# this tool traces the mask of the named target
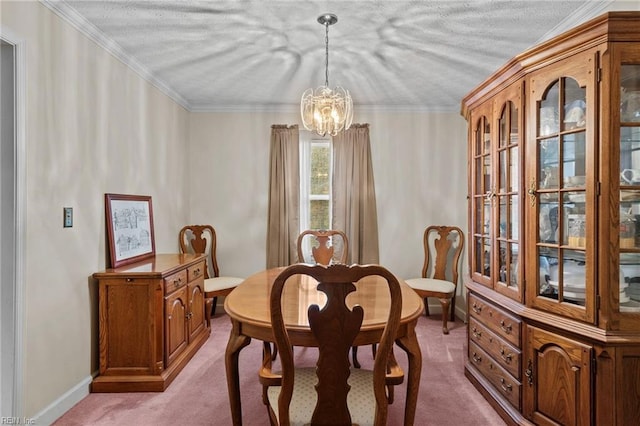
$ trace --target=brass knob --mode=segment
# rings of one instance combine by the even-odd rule
[[[501,384],[501,388],[506,392],[511,392],[512,390],[512,385],[505,382],[504,378],[501,378],[500,380]]]
[[[513,355],[512,353],[506,353],[506,352],[503,346],[500,350],[500,355],[503,360],[508,363],[510,363],[512,359]]]

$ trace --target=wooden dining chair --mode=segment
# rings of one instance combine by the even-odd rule
[[[347,263],[348,257],[348,239],[345,233],[339,230],[305,230],[298,235],[297,244],[298,261],[301,263],[316,263],[324,265],[328,265],[332,263]],[[311,257],[304,255],[310,252]]]
[[[391,272],[379,265],[320,265],[296,264],[286,268],[277,277],[271,290],[270,301],[270,312],[275,342],[280,355],[281,372],[272,371],[272,357],[265,355],[259,375],[263,388],[263,401],[267,406],[271,425],[294,425],[386,425],[388,405],[393,394],[388,389],[403,382],[403,372],[396,362],[392,350],[400,322],[402,307],[402,297],[399,282]],[[372,370],[351,368],[348,355],[363,322],[364,314],[363,308],[357,305],[350,309],[345,303],[346,296],[358,288],[353,284],[362,278],[376,274],[386,280],[390,294],[390,309]],[[318,282],[317,289],[327,295],[327,303],[321,310],[317,304],[309,306],[307,315],[310,327],[318,345],[318,356],[315,368],[295,366],[292,347],[285,321],[281,299],[285,285],[294,286],[301,280],[300,275],[308,275]]]
[[[216,305],[218,297],[227,295],[245,279],[229,276],[220,276],[216,255],[217,239],[215,229],[210,225],[187,225],[180,230],[179,235],[179,239],[180,249],[182,253],[206,254],[206,262],[204,286],[204,291],[206,307],[206,317],[207,325],[210,325],[211,316],[215,315]]]
[[[424,260],[422,272],[422,277],[405,280],[406,283],[424,299],[425,309],[425,314],[429,316],[428,297],[438,298],[442,307],[442,327],[444,335],[449,333],[447,319],[450,314],[451,321],[455,321],[455,295],[457,290],[459,261],[464,243],[464,234],[460,228],[453,226],[430,226],[425,229],[423,236]]]

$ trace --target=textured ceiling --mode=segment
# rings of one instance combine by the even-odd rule
[[[323,85],[325,56],[324,29],[315,19],[328,11],[338,16],[338,23],[329,28],[329,84],[342,86],[350,91],[356,106],[396,110],[458,111],[461,98],[513,56],[547,38],[603,12],[612,1],[500,1],[494,0],[452,1],[442,0],[402,1],[359,0],[343,1],[205,1],[41,0],[47,5],[115,54],[189,110],[196,111],[289,109],[298,107],[300,96],[305,88]]]

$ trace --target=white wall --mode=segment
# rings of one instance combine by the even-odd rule
[[[24,39],[26,52],[26,188],[22,188],[26,196],[25,274],[24,345],[24,390],[23,415],[35,416],[60,403],[61,398],[84,384],[84,393],[92,372],[98,369],[97,336],[97,293],[91,274],[105,268],[106,256],[105,244],[104,192],[151,195],[153,200],[157,252],[175,252],[177,248],[177,232],[188,217],[186,206],[188,189],[185,148],[188,136],[188,113],[38,2],[2,2],[0,17],[0,25]],[[64,206],[74,207],[74,227],[65,229],[62,225],[62,210]]]

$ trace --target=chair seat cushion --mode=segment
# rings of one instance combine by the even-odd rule
[[[351,388],[347,397],[347,402],[353,423],[361,426],[368,425],[373,425],[376,407],[373,385],[373,376],[372,371],[363,369],[352,369],[348,381]],[[317,379],[315,368],[297,368],[295,372],[294,389],[289,412],[292,426],[309,424],[317,401],[315,386]],[[268,389],[269,404],[278,417],[278,398],[280,391],[280,386],[273,386]]]
[[[216,291],[234,288],[238,286],[245,279],[234,277],[215,277],[211,278],[205,279],[204,284],[204,289],[205,293],[207,292]]]
[[[422,291],[431,291],[446,294],[453,294],[455,291],[455,285],[451,282],[444,280],[428,278],[413,278],[413,279],[404,280],[409,286],[415,290]]]

